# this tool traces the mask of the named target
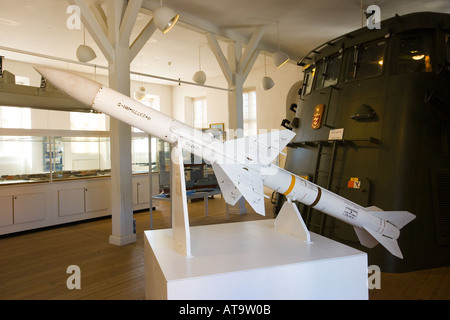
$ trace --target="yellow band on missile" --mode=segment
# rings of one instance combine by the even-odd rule
[[[287,195],[293,190],[293,189],[295,185],[295,176],[293,175],[291,175],[291,182],[289,188],[282,194]]]

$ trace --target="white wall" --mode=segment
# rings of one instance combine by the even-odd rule
[[[267,91],[263,91],[260,85],[261,80],[265,75],[263,62],[259,62],[262,58],[260,57],[253,68],[244,84],[244,88],[256,89],[258,128],[267,130],[276,129],[280,129],[280,123],[286,116],[286,106],[296,101],[287,101],[289,92],[292,86],[302,80],[303,76],[302,69],[294,64],[289,62],[280,69],[276,70],[271,63],[271,59],[267,56],[267,75],[273,79],[275,84],[274,87]],[[173,116],[179,120],[192,124],[192,119],[185,114],[193,111],[186,110],[185,97],[193,98],[206,96],[208,109],[207,113],[208,123],[225,123],[225,129],[228,129],[228,92],[226,91],[189,85],[182,84],[173,88]],[[227,84],[223,76],[212,78],[207,78],[206,85],[215,86],[223,88],[228,88]]]

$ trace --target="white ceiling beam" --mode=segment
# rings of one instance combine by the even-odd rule
[[[248,75],[253,67],[257,59],[260,52],[260,50],[256,49],[253,53],[250,59],[247,64],[242,73],[245,80],[248,76]]]
[[[142,5],[143,0],[129,0],[128,4],[121,22],[119,32],[120,43],[122,46],[129,45],[129,40],[134,26],[136,21],[137,16]]]
[[[251,60],[254,55],[258,45],[265,31],[266,27],[266,26],[262,25],[264,26],[258,26],[247,45],[247,46],[242,56],[239,61],[237,68],[237,72],[241,74],[245,72],[246,69],[248,69],[250,60]],[[250,66],[250,70],[251,68],[253,66]]]
[[[119,0],[106,0],[106,12],[107,18],[108,32],[107,36],[112,46],[117,49],[119,47],[120,41],[119,34],[119,30],[126,4],[125,1]]]
[[[229,64],[219,45],[215,35],[212,35],[214,34],[208,32],[206,35],[207,40],[211,50],[215,56],[224,75],[230,87],[234,86],[234,83],[233,74]]]
[[[180,15],[179,22],[184,23],[194,28],[197,32],[202,33],[210,33],[236,42],[245,44],[249,42],[249,38],[241,35],[234,31],[230,30],[234,28],[230,26],[226,27],[221,27],[214,24],[210,22],[193,16],[187,13],[181,11],[176,8],[172,8]],[[153,12],[160,6],[159,2],[155,2],[151,0],[143,0],[142,8],[149,10]],[[275,52],[279,49],[260,43],[258,45],[258,49],[263,50],[269,52]]]
[[[154,33],[155,32],[157,28],[153,21],[153,19],[152,18],[149,22],[143,29],[133,42],[130,47],[130,62],[134,60],[134,59],[142,49]]]
[[[103,31],[105,35],[108,33],[107,20],[106,15],[102,8],[100,4],[96,3],[95,3],[90,6],[91,11],[93,15],[96,19],[100,27]]]
[[[92,36],[107,60],[113,62],[115,58],[114,49],[103,30],[100,26],[96,18],[90,9],[86,4],[84,0],[68,0],[69,4],[77,5],[80,9],[81,16],[81,20],[86,28],[87,28],[91,36]]]

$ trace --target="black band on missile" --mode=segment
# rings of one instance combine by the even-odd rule
[[[318,192],[317,196],[315,200],[310,206],[310,207],[314,208],[313,207],[317,205],[320,200],[321,196],[321,189],[322,188],[318,187]]]

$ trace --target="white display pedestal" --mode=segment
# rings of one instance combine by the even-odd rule
[[[192,257],[185,257],[178,252],[174,243],[172,229],[145,231],[146,299],[213,299],[217,300],[230,299],[368,299],[367,278],[367,254],[311,232],[312,243],[308,244],[298,238],[278,232],[274,228],[274,219],[191,227],[191,241]]]

